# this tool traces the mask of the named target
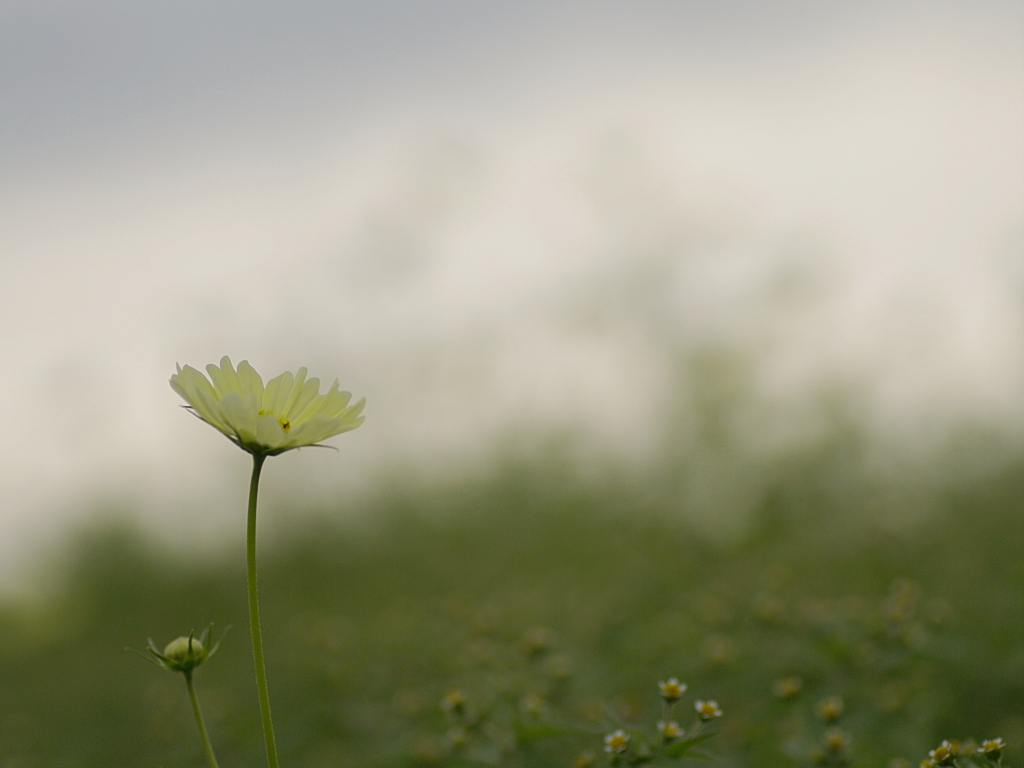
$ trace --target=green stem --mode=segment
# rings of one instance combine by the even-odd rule
[[[191,671],[184,673],[187,688],[191,702],[197,726],[207,760],[209,764],[210,768],[218,768],[218,766],[205,726],[201,711],[192,681]]]
[[[256,554],[256,518],[258,483],[262,466],[266,456],[262,454],[253,454],[254,463],[250,486],[247,533],[247,576],[250,623],[255,671],[268,763],[270,768],[279,768],[276,746],[272,722],[260,626],[257,587]]]

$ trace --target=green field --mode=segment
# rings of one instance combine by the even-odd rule
[[[331,524],[332,510],[296,512],[296,531],[262,548],[260,582],[268,670],[282,765],[300,767],[445,765],[571,766],[589,751],[604,766],[603,735],[618,727],[651,729],[662,714],[657,682],[675,676],[690,686],[677,710],[682,726],[693,718],[692,698],[716,699],[724,712],[707,747],[725,766],[810,766],[829,726],[842,728],[850,743],[836,754],[855,766],[916,765],[941,739],[1004,738],[1008,745],[1004,765],[1020,765],[1024,726],[1024,473],[1021,462],[965,481],[881,487],[842,455],[817,455],[772,471],[745,535],[720,540],[686,524],[670,484],[608,477],[588,482],[549,468],[513,465],[485,481],[381,495],[358,530]],[[85,535],[58,589],[41,604],[0,606],[0,768],[205,765],[181,678],[124,651],[153,637],[159,646],[194,627],[234,625],[219,651],[195,675],[221,768],[265,766],[247,631],[243,551],[227,553],[222,561],[180,561],[122,526]],[[833,724],[815,714],[820,700],[841,696],[844,711]],[[461,719],[440,705],[456,689],[467,697]],[[896,507],[911,504],[918,511],[908,521]]]

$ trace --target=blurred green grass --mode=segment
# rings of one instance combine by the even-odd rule
[[[1010,745],[1009,764],[1018,761],[1024,735],[1024,462],[962,482],[913,491],[924,512],[908,523],[884,527],[860,511],[908,497],[881,491],[849,466],[838,483],[836,462],[818,455],[780,467],[760,498],[748,535],[719,544],[682,523],[678,498],[664,488],[622,477],[582,483],[554,461],[538,467],[512,463],[486,481],[381,495],[360,530],[332,525],[330,514],[297,514],[293,532],[262,548],[260,582],[270,683],[283,765],[309,767],[479,764],[445,751],[448,723],[438,702],[451,690],[463,689],[477,707],[495,695],[543,694],[551,707],[543,719],[582,723],[584,730],[500,754],[481,749],[472,754],[503,766],[568,766],[582,749],[601,753],[602,711],[649,728],[661,714],[656,682],[674,675],[689,683],[688,696],[717,699],[726,713],[712,749],[730,766],[804,766],[824,727],[814,715],[815,702],[831,694],[843,697],[853,766],[879,766],[901,755],[915,764],[942,738],[1002,736]],[[0,768],[112,766],[199,766],[204,764],[181,679],[124,652],[152,636],[158,645],[212,622],[234,625],[219,653],[197,672],[197,685],[222,768],[264,763],[248,641],[242,551],[215,561],[178,560],[122,524],[83,535],[58,589],[37,605],[0,605]],[[522,651],[522,637],[531,631],[554,642],[532,661]],[[791,700],[773,694],[774,682],[797,675],[804,685]]]

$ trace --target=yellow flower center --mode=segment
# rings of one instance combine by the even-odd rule
[[[667,738],[675,738],[681,735],[682,732],[678,724],[673,721],[672,722],[662,723],[660,725],[660,729],[663,735]]]
[[[668,700],[675,700],[680,698],[687,687],[673,678],[667,681],[659,683],[661,695]]]

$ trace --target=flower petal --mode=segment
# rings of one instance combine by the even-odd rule
[[[279,448],[284,444],[286,436],[277,418],[272,415],[269,414],[258,417],[256,425],[255,436],[255,443],[263,447],[271,449]]]
[[[289,408],[287,413],[283,415],[290,420],[293,424],[301,421],[305,418],[304,414],[307,409],[317,401],[320,382],[318,378],[314,377],[307,380],[296,398]]]
[[[221,361],[220,367],[213,364],[208,365],[206,369],[217,393],[218,397],[222,398],[231,391],[239,392],[240,390],[236,373],[229,358],[225,355]]]
[[[245,359],[239,365],[237,371],[237,377],[239,386],[239,390],[243,396],[253,396],[258,404],[262,404],[264,389],[262,380],[260,376]]]
[[[219,405],[223,420],[235,437],[245,443],[253,443],[256,437],[257,419],[258,410],[256,403],[252,397],[245,398],[237,391],[228,394],[219,401]]]
[[[282,416],[290,419],[292,416],[292,408],[304,389],[306,378],[308,371],[304,366],[295,373],[293,382],[288,396],[278,412]]]
[[[279,414],[283,413],[283,406],[290,397],[294,376],[289,372],[285,372],[268,382],[264,391],[262,401],[262,409],[268,413]]]

